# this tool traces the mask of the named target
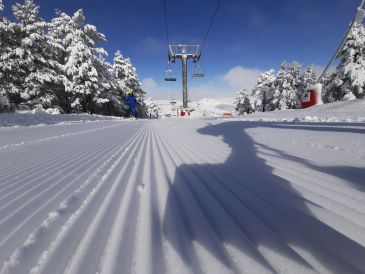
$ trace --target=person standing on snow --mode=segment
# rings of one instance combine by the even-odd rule
[[[132,117],[137,118],[137,113],[136,109],[137,101],[133,93],[133,90],[129,90],[127,93],[127,98],[126,96],[125,102],[128,106],[129,104],[129,116]]]

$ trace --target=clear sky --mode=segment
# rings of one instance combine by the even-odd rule
[[[223,0],[201,57],[206,75],[203,79],[189,79],[189,93],[194,100],[203,97],[222,97],[233,96],[240,87],[251,88],[260,72],[272,68],[277,69],[282,61],[299,61],[305,65],[314,64],[319,71],[324,66],[336,49],[354,15],[360,0],[274,0]],[[149,96],[160,98],[181,97],[181,81],[172,84],[163,82],[167,61],[167,49],[163,0],[34,0],[41,8],[40,12],[43,19],[50,20],[54,15],[54,10],[59,9],[71,14],[82,7],[88,23],[95,25],[99,31],[105,34],[109,41],[102,46],[109,52],[109,61],[113,58],[114,52],[119,48],[124,56],[130,57]],[[201,43],[207,30],[214,10],[218,0],[166,0],[167,6],[168,26],[171,43]],[[22,0],[4,0],[5,14],[9,15],[11,5]],[[180,61],[175,66],[177,76],[181,74]],[[192,63],[189,68],[191,73]]]

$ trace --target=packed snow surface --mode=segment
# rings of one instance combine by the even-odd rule
[[[122,118],[114,117],[110,117],[97,115],[79,114],[75,114],[63,115],[44,112],[26,111],[15,113],[6,113],[0,114],[0,127],[8,127],[15,126],[13,127],[23,126],[46,125],[64,123],[91,122],[93,121],[106,120],[119,120]]]
[[[324,123],[301,121],[294,116],[290,122],[280,122],[281,116],[274,121],[242,121],[242,117],[230,120],[208,119],[114,120],[22,127],[1,127],[0,133],[0,273],[218,273],[365,273],[365,123],[328,122]],[[317,117],[335,117],[335,110],[324,105]],[[350,115],[350,109],[356,107],[345,104],[339,112],[355,118],[356,110]]]
[[[241,120],[250,121],[267,121],[302,122],[346,122],[357,123],[355,122],[365,123],[365,100],[360,99],[358,100],[353,100],[333,103],[329,104],[319,105],[305,109],[278,111],[267,112],[263,113],[261,112],[257,112],[252,115],[246,115],[241,117]]]

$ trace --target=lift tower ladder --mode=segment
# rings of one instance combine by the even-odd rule
[[[187,61],[188,59],[192,59],[195,64],[200,58],[200,45],[183,45],[179,44],[181,45],[170,45],[168,46],[169,50],[168,57],[170,62],[175,63],[176,59],[181,59],[182,61],[182,76],[183,98],[183,108],[187,108],[188,106],[188,81],[187,83],[188,75],[188,68]]]

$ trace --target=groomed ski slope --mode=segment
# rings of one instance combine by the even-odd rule
[[[0,129],[0,273],[157,273],[289,273],[365,273],[365,124],[224,121],[214,120],[171,120],[105,121]]]

